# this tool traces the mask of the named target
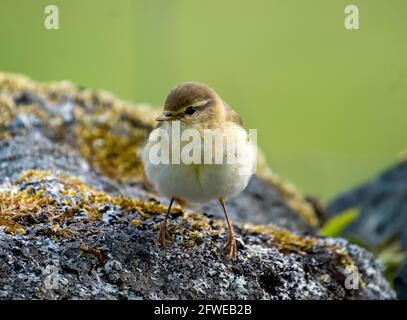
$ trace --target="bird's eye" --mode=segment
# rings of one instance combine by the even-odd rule
[[[189,107],[185,110],[185,114],[191,115],[195,113],[196,109],[193,107]]]

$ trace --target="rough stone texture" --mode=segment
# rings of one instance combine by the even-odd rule
[[[359,217],[345,229],[345,234],[356,238],[371,246],[376,247],[392,240],[397,239],[406,250],[407,247],[407,161],[405,160],[387,170],[372,181],[343,194],[332,200],[328,206],[327,211],[333,214],[339,213],[353,207],[358,208],[360,212]]]
[[[233,214],[233,220],[238,221],[249,222],[259,224],[267,224],[276,221],[275,225],[299,232],[312,232],[313,228],[305,221],[298,218],[298,214],[291,210],[285,201],[275,188],[271,187],[268,183],[254,176],[246,189],[243,193],[233,198],[228,201],[228,208]],[[202,207],[203,212],[210,213],[218,217],[222,218],[224,214],[221,207],[218,202]]]
[[[312,210],[292,186],[283,183],[264,168],[258,177],[253,178],[247,190],[229,203],[235,220],[264,224],[260,225],[236,223],[239,251],[238,262],[227,262],[221,249],[226,234],[223,220],[216,218],[216,210],[211,204],[202,212],[184,211],[178,207],[173,208],[169,224],[173,242],[165,253],[156,242],[159,225],[167,209],[164,200],[155,194],[143,177],[142,166],[136,154],[153,124],[154,111],[140,106],[131,106],[107,94],[78,88],[68,83],[43,85],[34,83],[23,77],[0,73],[0,298],[97,299],[151,299],[172,298],[213,299],[390,299],[396,296],[382,275],[382,266],[370,253],[341,239],[323,238],[303,234],[312,232],[315,221]],[[347,288],[345,279],[357,270],[360,277],[355,289]]]

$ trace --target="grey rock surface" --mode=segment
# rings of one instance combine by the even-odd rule
[[[195,216],[173,214],[170,222],[174,243],[166,253],[157,244],[157,232],[164,215],[152,212],[145,217],[137,206],[126,210],[109,197],[99,202],[93,202],[87,191],[65,193],[71,183],[57,175],[51,174],[41,178],[34,176],[18,182],[12,181],[2,185],[2,190],[7,189],[19,193],[27,191],[34,196],[42,191],[53,200],[46,212],[32,212],[36,215],[33,221],[19,221],[25,230],[24,234],[13,235],[0,231],[0,297],[26,299],[123,299],[161,299],[165,298],[208,299],[379,299],[394,298],[394,294],[381,274],[382,266],[368,252],[341,239],[324,239],[300,237],[281,229],[270,227],[270,231],[242,226],[237,228],[239,239],[239,257],[236,263],[227,262],[222,255],[221,247],[225,240],[225,228],[216,220],[199,215]],[[101,213],[101,219],[91,219],[83,206],[77,206],[83,197]],[[346,280],[356,269],[362,280],[347,290]],[[56,219],[54,210],[59,214],[73,215],[51,224],[50,219]],[[133,220],[143,221],[139,224],[132,224]]]
[[[105,94],[80,90],[67,83],[47,85],[36,84],[24,78],[0,73],[0,298],[5,299],[246,299],[393,299],[395,295],[382,274],[383,267],[370,253],[344,240],[303,235],[313,229],[290,206],[283,195],[273,185],[254,177],[245,193],[231,200],[230,206],[236,220],[261,224],[236,223],[239,254],[236,263],[227,261],[221,248],[226,240],[226,229],[223,220],[216,218],[215,207],[208,206],[204,211],[184,211],[176,207],[171,212],[169,227],[173,242],[165,252],[157,243],[158,230],[167,208],[163,200],[142,180],[135,150],[151,128],[152,111],[135,107],[131,111],[121,102]]]
[[[371,255],[357,247],[344,243],[343,245],[355,261],[364,282],[364,288],[346,290],[344,284],[347,274],[338,264],[336,254],[328,248],[338,242],[331,239],[320,240],[303,255],[297,252],[285,253],[273,246],[271,237],[249,234],[239,231],[242,243],[237,263],[226,263],[219,256],[218,247],[211,242],[218,239],[208,238],[196,247],[187,249],[174,245],[167,254],[157,249],[156,236],[151,230],[135,228],[130,224],[126,223],[109,224],[99,221],[87,224],[86,229],[81,231],[80,237],[74,240],[62,239],[55,241],[44,235],[46,226],[39,225],[29,231],[28,235],[16,237],[0,232],[0,297],[10,299],[64,299],[238,299],[383,299],[394,298],[394,294],[378,271],[380,268]],[[70,230],[83,229],[83,223],[79,220],[70,224]],[[96,248],[103,254],[101,259],[92,250],[86,251],[86,247]]]

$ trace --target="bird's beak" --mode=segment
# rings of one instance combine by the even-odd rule
[[[176,116],[172,114],[168,113],[164,113],[162,114],[155,119],[157,121],[172,121],[176,119]]]

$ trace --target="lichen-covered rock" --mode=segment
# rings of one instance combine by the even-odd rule
[[[160,198],[143,178],[142,165],[136,154],[154,123],[154,111],[120,102],[108,94],[78,88],[68,83],[43,85],[34,83],[23,77],[0,73],[0,298],[103,299],[219,298],[238,299],[378,299],[395,298],[394,293],[382,275],[382,267],[370,253],[341,239],[321,238],[312,235],[316,219],[314,212],[293,187],[283,182],[263,166],[258,177],[254,177],[246,191],[230,201],[231,212],[236,220],[239,254],[237,263],[226,262],[221,249],[226,233],[223,219],[218,219],[216,208],[210,205],[202,211],[185,211],[176,206],[172,209],[169,226],[173,242],[165,253],[157,243],[157,231],[167,209],[167,199]]]

